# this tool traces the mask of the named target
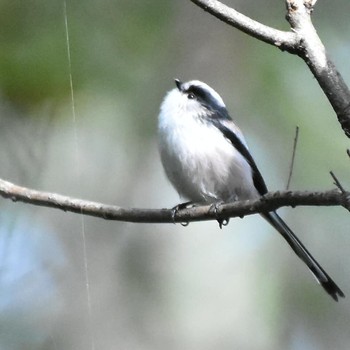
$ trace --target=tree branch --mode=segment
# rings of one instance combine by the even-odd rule
[[[292,157],[290,166],[288,179],[287,181],[286,190],[289,190],[289,188],[293,172],[294,168],[294,164],[296,153],[296,149],[298,141],[299,131],[299,126],[296,126],[295,136],[294,139],[293,146]]]
[[[336,176],[333,172],[334,171],[330,171],[330,175],[331,175],[334,181],[334,183],[339,189],[342,193],[345,193],[346,192],[344,188]]]
[[[291,31],[287,32],[275,29],[262,24],[215,0],[189,0],[217,18],[253,37],[299,56],[304,60],[315,77],[327,97],[335,112],[345,134],[350,138],[350,91],[334,64],[329,58],[323,45],[311,21],[311,14],[316,1],[314,0],[286,0],[287,13],[286,17],[291,26]]]
[[[312,192],[290,191],[269,193],[257,200],[241,201],[220,205],[216,214],[208,205],[179,210],[174,221],[172,209],[144,209],[132,208],[126,209],[118,206],[110,205],[64,196],[59,194],[39,191],[19,186],[9,182],[0,179],[0,196],[10,199],[15,202],[17,201],[34,205],[59,209],[70,212],[77,213],[109,220],[114,220],[126,222],[149,223],[160,223],[189,222],[211,220],[216,220],[218,215],[223,218],[242,217],[248,215],[276,210],[281,207],[288,206],[341,206],[350,211],[350,192],[342,192],[338,190],[332,190],[324,192]]]
[[[348,87],[333,63],[328,56],[326,50],[313,25],[311,19],[311,15],[315,1],[309,0],[286,0],[287,10],[287,18],[293,30],[300,38],[297,54],[303,59],[317,80],[332,106],[346,135],[350,138],[350,92]]]
[[[240,30],[249,35],[267,43],[275,46],[281,49],[281,50],[294,51],[298,43],[298,39],[295,33],[283,31],[267,26],[248,17],[216,0],[189,0],[217,18],[226,23]]]

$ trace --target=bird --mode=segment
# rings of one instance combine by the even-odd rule
[[[167,177],[182,198],[190,200],[183,205],[188,203],[214,205],[240,200],[258,199],[268,192],[265,182],[250,152],[246,141],[241,131],[232,119],[222,98],[215,90],[205,83],[198,80],[193,80],[185,82],[175,79],[175,87],[167,93],[161,104],[158,120],[158,145],[161,161]],[[346,297],[343,292],[309,252],[290,228],[275,211],[261,213],[260,215],[279,232],[299,258],[305,263],[318,282],[335,301],[340,297]],[[174,209],[182,208],[181,204]]]

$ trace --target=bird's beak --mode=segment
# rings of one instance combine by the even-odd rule
[[[174,79],[175,81],[175,83],[179,91],[182,91],[182,87],[183,83],[178,79]]]

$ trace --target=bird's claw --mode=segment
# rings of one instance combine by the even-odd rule
[[[179,210],[185,209],[189,207],[194,205],[193,202],[190,201],[188,202],[181,203],[175,206],[171,209],[171,217],[174,224],[176,224],[176,216]],[[188,226],[189,222],[182,222],[181,225],[184,226]]]
[[[218,214],[219,207],[224,203],[222,202],[217,202],[215,203],[214,203],[210,206],[209,211],[213,211],[216,217],[216,219],[219,225],[219,226],[221,230],[223,226],[227,226],[229,222],[229,218],[224,218],[220,217],[219,212]]]

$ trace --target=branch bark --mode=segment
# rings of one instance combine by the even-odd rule
[[[226,23],[240,30],[249,35],[267,43],[280,48],[281,50],[294,51],[297,44],[297,38],[294,32],[290,32],[282,31],[268,26],[256,21],[229,7],[216,0],[190,0],[199,7]]]
[[[253,37],[299,56],[305,61],[327,97],[335,112],[339,122],[346,136],[350,138],[350,91],[334,64],[327,55],[326,50],[313,25],[311,20],[311,16],[316,0],[286,0],[287,13],[286,17],[291,27],[291,31],[281,31],[260,23],[215,0],[189,0],[217,18]]]
[[[38,206],[60,209],[67,212],[71,212],[111,220],[140,223],[177,223],[212,220],[217,219],[217,215],[223,218],[243,217],[249,215],[276,210],[281,207],[288,206],[341,206],[350,211],[350,192],[345,191],[333,190],[322,192],[313,192],[289,191],[269,193],[260,199],[254,200],[235,202],[221,205],[216,213],[212,210],[210,206],[201,206],[179,210],[174,220],[172,209],[149,209],[131,208],[127,209],[116,206],[79,199],[69,197],[54,193],[44,192],[19,186],[9,182],[0,179],[0,195],[5,198]]]

